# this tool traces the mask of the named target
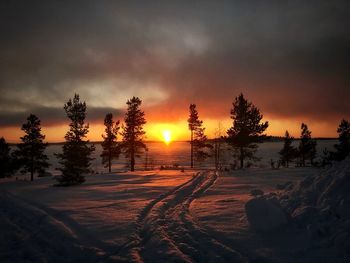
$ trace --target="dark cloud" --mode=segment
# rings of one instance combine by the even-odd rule
[[[45,107],[33,107],[24,112],[8,112],[4,111],[0,112],[0,126],[18,127],[22,125],[26,120],[26,119],[31,113],[36,115],[40,119],[42,124],[46,126],[57,125],[57,124],[68,123],[69,121],[65,113],[63,108]],[[104,108],[100,107],[100,108],[89,107],[87,111],[87,122],[94,123],[99,123],[103,124],[103,119],[107,113],[112,113],[115,119],[121,119],[123,116],[123,111],[121,110],[108,107]]]
[[[243,92],[268,115],[280,118],[297,118],[306,117],[324,121],[336,118],[350,116],[350,36],[348,32],[350,1],[190,1],[105,1],[0,1],[0,102],[1,118],[0,125],[5,126],[22,123],[26,113],[34,111],[50,124],[61,122],[65,119],[61,106],[76,91],[87,101],[92,118],[103,118],[104,111],[124,107],[125,100],[133,95],[144,97],[148,115],[155,119],[176,119],[178,115],[187,114],[188,103],[195,102],[199,104],[202,114],[208,117],[219,117],[227,115],[233,99],[239,92]]]

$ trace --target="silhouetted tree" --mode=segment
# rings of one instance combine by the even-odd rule
[[[330,151],[326,148],[325,147],[322,153],[321,160],[321,166],[324,167],[331,164],[331,163],[334,159],[334,152]]]
[[[209,157],[209,153],[205,150],[206,148],[210,149],[213,147],[208,142],[207,136],[204,134],[205,128],[201,126],[203,125],[203,121],[199,119],[198,112],[195,104],[190,104],[189,110],[190,114],[188,120],[189,129],[191,133],[191,139],[190,143],[191,147],[191,168],[193,168],[194,164],[194,160],[200,162],[204,160],[208,157]]]
[[[310,160],[310,163],[313,164],[313,161],[316,156],[316,149],[317,143],[311,136],[311,132],[306,124],[302,123],[301,126],[301,130],[300,142],[298,151],[300,158],[300,162],[301,166],[305,166],[306,162],[306,160]]]
[[[58,183],[65,186],[83,183],[85,179],[84,175],[91,172],[90,166],[93,159],[91,155],[95,149],[94,145],[89,145],[89,141],[85,139],[89,130],[89,125],[85,124],[86,112],[86,103],[80,101],[79,95],[75,94],[73,99],[69,99],[67,103],[63,106],[67,116],[70,120],[69,129],[65,136],[65,143],[62,148],[62,153],[56,155],[62,167],[58,168],[62,174],[57,179]]]
[[[120,127],[119,126],[119,120],[114,123],[112,113],[108,113],[105,117],[104,121],[105,129],[105,134],[102,135],[103,140],[102,145],[102,149],[103,149],[101,154],[102,160],[102,164],[106,165],[103,167],[108,167],[109,172],[111,172],[111,163],[113,159],[118,159],[121,151],[120,146],[117,141],[117,137],[119,132]]]
[[[233,107],[231,110],[231,119],[233,119],[233,126],[227,131],[228,137],[228,143],[233,147],[234,153],[234,157],[237,157],[240,161],[240,167],[243,168],[245,159],[254,160],[252,161],[260,160],[255,155],[257,148],[257,142],[261,142],[262,134],[266,130],[268,126],[268,122],[260,123],[264,116],[260,112],[258,108],[244,98],[243,94],[240,94],[233,103]]]
[[[279,153],[281,162],[284,166],[289,167],[289,162],[293,160],[296,157],[297,153],[297,149],[291,145],[294,139],[293,136],[292,138],[287,130],[285,133],[284,142],[284,144],[282,149]]]
[[[126,157],[130,159],[130,171],[134,171],[135,167],[135,157],[140,157],[141,152],[146,149],[146,145],[142,142],[145,134],[143,127],[146,123],[145,114],[140,108],[142,102],[138,97],[134,97],[126,102],[128,107],[124,119],[124,124],[122,128],[122,137],[123,135],[122,150]]]
[[[30,172],[30,177],[32,182],[34,178],[34,173],[45,174],[46,169],[49,167],[48,158],[44,153],[48,143],[44,143],[45,136],[41,132],[41,123],[38,117],[31,113],[27,119],[27,122],[23,124],[21,129],[24,131],[25,135],[20,138],[22,142],[17,145],[17,149],[14,154],[16,157],[20,166],[20,170],[22,174]]]
[[[208,143],[208,139],[206,135],[204,134],[205,128],[200,126],[195,130],[194,135],[193,146],[194,158],[196,162],[203,162],[206,158],[210,157],[209,150],[213,148],[213,146],[212,145]],[[207,152],[206,149],[208,150]]]
[[[11,165],[12,162],[10,154],[10,147],[9,145],[3,137],[1,137],[0,140],[0,178],[8,177],[11,176],[12,172]]]
[[[213,146],[214,154],[214,159],[215,169],[217,170],[221,170],[222,166],[222,155],[221,153],[223,149],[222,148],[222,144],[224,139],[223,136],[223,130],[222,125],[220,122],[215,130],[214,135],[214,148]]]
[[[350,153],[350,124],[348,120],[343,119],[339,125],[338,129],[337,130],[339,143],[334,145],[337,151],[334,154],[335,159],[339,161],[345,159]]]
[[[198,126],[199,127],[201,125],[201,121],[199,120],[198,113],[196,109],[196,105],[194,104],[190,104],[189,110],[190,114],[188,120],[189,129],[191,133],[190,141],[191,151],[191,157],[190,155],[191,161],[191,168],[193,168],[194,152],[194,147],[193,143],[194,139],[194,133]]]

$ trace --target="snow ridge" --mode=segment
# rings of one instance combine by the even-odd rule
[[[0,213],[0,232],[2,236],[0,240],[0,262],[12,262],[10,263],[21,262],[99,262],[104,256],[101,250],[81,243],[76,234],[65,222],[57,219],[38,207],[34,206],[7,192],[0,191],[0,198],[1,202]]]
[[[210,235],[194,221],[189,211],[191,202],[202,194],[214,184],[218,176],[216,172],[210,171],[205,171],[198,174],[185,183],[160,196],[148,204],[139,215],[137,222],[137,228],[136,233],[132,236],[130,241],[124,246],[114,258],[120,260],[139,262],[245,262],[246,260],[237,252],[221,243]]]

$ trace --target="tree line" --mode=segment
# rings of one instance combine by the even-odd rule
[[[215,138],[210,142],[205,134],[205,128],[198,112],[196,104],[190,104],[189,109],[188,127],[190,132],[190,164],[192,169],[196,163],[200,163],[209,157],[214,157],[215,169],[222,169],[221,154],[223,150],[222,144],[226,143],[231,147],[234,159],[238,160],[240,168],[246,167],[251,163],[260,159],[255,155],[259,144],[267,137],[264,133],[270,124],[266,121],[262,122],[263,116],[255,105],[241,94],[233,101],[230,116],[233,124],[225,133],[220,125],[215,132]],[[55,154],[59,161],[61,175],[56,177],[58,185],[70,185],[79,184],[85,181],[85,175],[91,172],[92,153],[96,150],[86,137],[89,131],[89,125],[85,123],[87,106],[85,102],[80,100],[79,94],[75,94],[64,106],[65,113],[70,121],[61,153]],[[112,161],[119,158],[122,153],[127,158],[131,172],[135,170],[135,159],[148,150],[144,142],[145,134],[144,127],[146,123],[145,114],[141,109],[142,101],[136,96],[127,101],[127,109],[122,126],[119,120],[114,121],[112,113],[107,113],[104,119],[105,130],[103,136],[101,159],[103,165],[111,172]],[[42,133],[40,119],[31,113],[21,128],[25,135],[20,137],[21,141],[17,146],[16,150],[11,154],[10,149],[4,138],[0,138],[0,177],[9,176],[19,170],[22,174],[29,173],[32,181],[35,173],[39,176],[46,176],[49,165],[48,158],[44,153],[47,145],[44,141],[45,137]],[[292,145],[294,139],[286,130],[283,149],[279,152],[281,165],[288,167],[291,162],[297,159],[300,166],[305,166],[308,160],[312,165],[316,155],[316,141],[311,136],[311,132],[306,124],[302,123],[299,148]],[[325,151],[323,161],[325,165],[334,160],[343,160],[350,152],[350,123],[345,119],[341,121],[337,131],[339,135],[339,143],[335,145],[336,152]],[[121,141],[117,141],[120,135],[122,137]]]
[[[70,121],[69,125],[69,129],[65,135],[65,141],[62,148],[62,152],[55,154],[59,161],[60,167],[56,168],[62,173],[56,177],[58,185],[65,186],[83,183],[85,180],[85,175],[92,172],[91,168],[92,154],[96,149],[86,138],[89,131],[89,124],[85,124],[87,106],[85,102],[80,100],[79,94],[75,94],[64,106],[65,113]],[[127,111],[124,118],[124,124],[120,127],[120,121],[113,121],[113,113],[107,113],[104,120],[105,132],[102,136],[103,139],[101,156],[103,165],[111,171],[111,166],[112,160],[118,158],[122,152],[129,160],[130,170],[134,172],[135,162],[135,157],[138,157],[142,150],[147,148],[143,141],[145,133],[143,127],[146,122],[143,111],[140,108],[142,102],[138,97],[134,97],[127,101]],[[48,175],[46,171],[49,166],[47,155],[44,152],[48,144],[44,142],[45,136],[41,131],[41,123],[39,118],[33,114],[30,114],[26,122],[22,125],[22,129],[25,135],[19,139],[22,141],[17,145],[17,149],[11,154],[9,145],[4,138],[0,138],[0,177],[7,177],[18,171],[24,174],[29,173],[32,182],[35,174],[42,176]],[[122,130],[120,133],[123,138],[121,142],[116,142],[121,128]]]
[[[292,144],[295,139],[289,134],[288,129],[285,133],[284,142],[283,147],[279,153],[280,157],[280,162],[282,166],[289,167],[289,163],[296,160],[298,166],[305,166],[308,161],[311,165],[315,165],[314,161],[317,153],[316,148],[317,144],[316,140],[311,137],[311,132],[306,124],[302,123],[301,126],[301,132],[299,145],[295,148]],[[348,120],[342,119],[337,129],[338,137],[338,143],[334,145],[335,151],[331,151],[324,149],[320,165],[323,166],[330,164],[333,161],[340,161],[345,159],[349,155],[350,151],[350,123]]]

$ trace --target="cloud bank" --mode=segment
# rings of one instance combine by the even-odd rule
[[[28,112],[33,112],[50,125],[64,122],[63,104],[77,92],[87,102],[89,109],[88,115],[91,122],[101,122],[105,113],[112,111],[118,116],[122,114],[127,99],[136,95],[143,99],[146,112],[152,121],[173,121],[186,118],[188,103],[197,103],[204,118],[221,118],[228,117],[230,106],[235,96],[242,92],[260,108],[266,116],[278,119],[311,119],[332,124],[341,118],[350,116],[350,36],[348,32],[350,1],[291,1],[287,2],[271,1],[190,1],[151,1],[66,1],[1,1],[0,6],[0,109],[0,127],[20,125]]]

